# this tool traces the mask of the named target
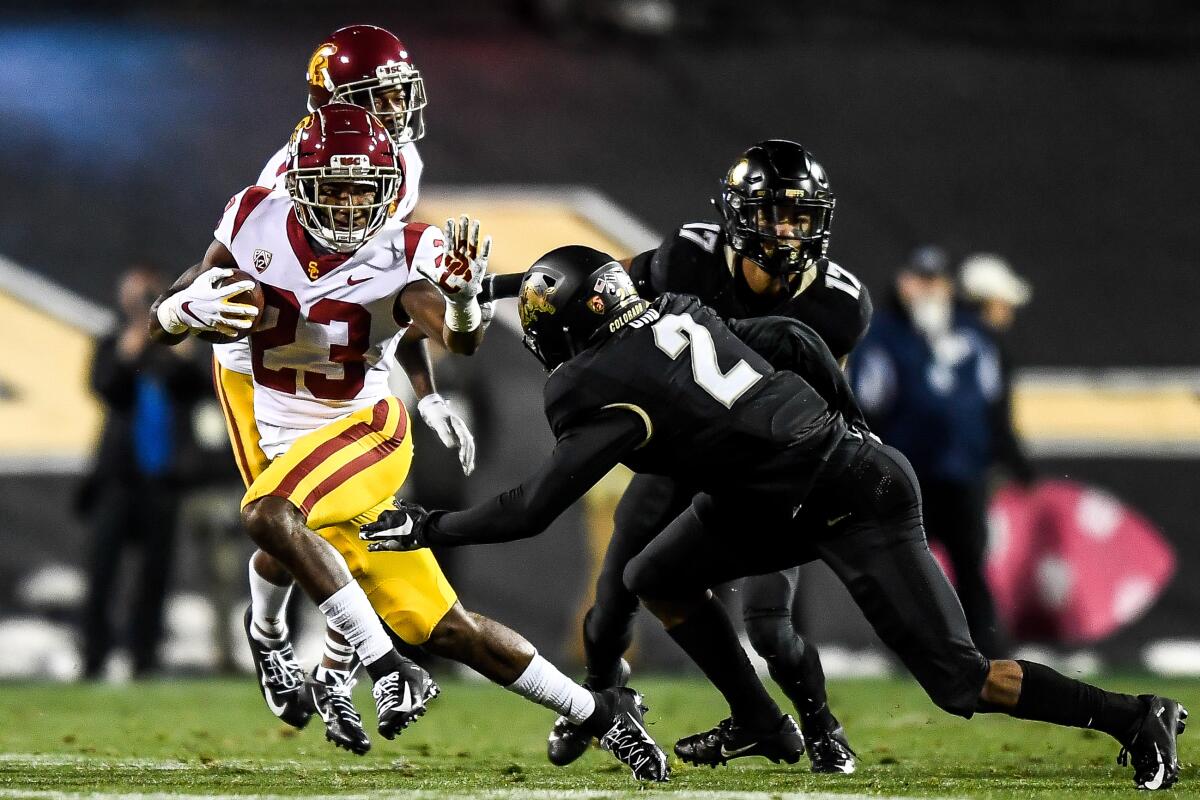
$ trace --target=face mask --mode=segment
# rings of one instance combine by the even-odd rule
[[[939,337],[949,331],[952,317],[952,306],[948,300],[935,297],[925,297],[917,300],[913,303],[910,312],[915,326],[929,338]]]

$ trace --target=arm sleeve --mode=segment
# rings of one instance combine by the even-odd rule
[[[512,541],[537,535],[590,488],[626,455],[644,441],[645,425],[635,414],[614,408],[595,416],[585,424],[569,429],[560,436],[550,457],[536,473],[518,486],[470,509],[457,512],[436,512],[430,517],[426,534],[429,543],[439,546],[454,546]]]
[[[511,273],[509,274],[491,274],[485,277],[479,300],[483,303],[499,299],[514,298],[518,296],[524,273]]]
[[[865,426],[865,421],[853,393],[845,376],[829,348],[818,334],[808,326],[792,318],[775,316],[729,321],[729,326],[736,336],[762,356],[777,370],[791,371],[801,376],[813,387],[829,406],[840,411],[849,423]]]

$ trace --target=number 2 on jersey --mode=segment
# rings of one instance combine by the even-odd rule
[[[690,344],[693,379],[702,389],[719,402],[729,408],[764,376],[742,359],[728,372],[722,372],[717,360],[714,341],[709,331],[689,316],[681,314],[668,314],[652,326],[656,346],[673,359],[677,359]]]
[[[308,316],[309,322],[325,325],[335,322],[346,323],[347,345],[331,344],[328,363],[342,366],[342,376],[334,379],[321,372],[303,371],[305,387],[315,398],[331,400],[345,400],[354,398],[364,388],[366,367],[363,357],[370,347],[370,315],[362,306],[324,297],[313,305]],[[259,385],[290,394],[297,394],[299,371],[292,367],[267,368],[264,357],[267,350],[292,344],[296,341],[300,317],[299,301],[293,292],[263,284],[266,306],[277,311],[276,323],[271,328],[253,333],[250,343],[254,379]]]

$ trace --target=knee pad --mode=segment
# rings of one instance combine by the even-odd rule
[[[782,656],[791,655],[793,650],[802,650],[802,646],[797,647],[797,636],[793,626],[790,612],[782,609],[777,609],[768,611],[748,609],[744,615],[745,630],[753,648],[761,657],[770,662]]]

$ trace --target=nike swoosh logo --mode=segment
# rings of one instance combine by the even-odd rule
[[[370,280],[375,276],[370,276],[357,280],[355,280],[353,276],[347,276],[347,285],[352,286],[360,284]]]
[[[190,309],[191,301],[186,301],[181,304],[180,308],[182,311],[202,325],[206,324],[196,316]]]
[[[275,716],[280,717],[286,710],[286,704],[277,704],[274,699],[272,693],[266,684],[266,679],[264,675],[260,682],[262,682],[264,698],[269,708]]]
[[[827,526],[831,527],[850,516],[851,512],[843,515],[836,517],[827,521]]]
[[[1160,788],[1164,779],[1165,771],[1165,765],[1158,747],[1154,744],[1156,757],[1159,762],[1158,768],[1153,779],[1152,779],[1145,784],[1145,788],[1152,791]]]
[[[722,743],[720,750],[722,756],[728,758],[737,756],[757,746],[758,742],[755,742],[743,747],[732,750],[728,750]]]

